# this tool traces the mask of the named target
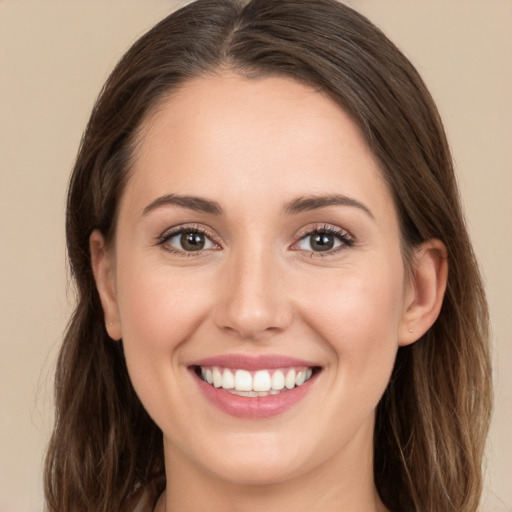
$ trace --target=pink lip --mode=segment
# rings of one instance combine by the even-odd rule
[[[203,381],[194,373],[194,377],[201,391],[208,400],[215,406],[225,413],[235,417],[249,419],[258,419],[269,418],[283,413],[305,397],[311,388],[313,383],[316,379],[316,375],[313,375],[307,382],[300,386],[290,390],[284,391],[277,395],[270,395],[263,397],[246,397],[233,394],[228,391],[221,388],[216,388]]]
[[[249,356],[241,354],[228,354],[224,355],[211,357],[195,361],[189,364],[189,366],[214,366],[226,368],[245,369],[243,370],[254,371],[261,369],[275,369],[291,367],[316,367],[321,366],[314,362],[303,360],[275,354],[270,354],[255,356]]]
[[[319,365],[309,361],[277,355],[248,356],[237,354],[228,354],[203,359],[195,361],[189,365],[193,377],[202,393],[212,404],[225,413],[238,418],[255,419],[269,418],[281,414],[299,402],[310,391],[316,380],[317,374],[313,375],[307,382],[302,385],[275,395],[270,395],[262,397],[248,397],[235,395],[221,388],[216,388],[205,382],[195,373],[198,366],[243,369],[249,371],[256,371],[260,369],[275,369],[291,367],[319,367]]]

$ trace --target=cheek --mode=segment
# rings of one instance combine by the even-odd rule
[[[182,364],[186,356],[187,342],[203,321],[207,308],[206,304],[210,299],[204,291],[210,288],[207,282],[209,276],[202,276],[200,284],[197,277],[161,264],[156,265],[126,258],[120,260],[117,269],[117,285],[116,290],[121,324],[123,344],[127,366],[132,383],[145,408],[157,424],[174,424],[179,421],[179,413],[186,408],[178,385],[186,369]],[[171,408],[166,406],[171,403],[175,405]]]
[[[189,335],[202,320],[207,300],[208,276],[202,278],[200,287],[196,276],[160,265],[146,267],[143,271],[130,273],[130,269],[137,268],[126,264],[127,271],[123,273],[123,268],[119,269],[117,291],[123,338],[128,343],[132,342],[141,345],[141,349],[161,351],[167,351],[177,345]]]
[[[317,282],[315,287],[309,285],[307,293],[305,289],[300,293],[305,299],[302,304],[303,317],[311,328],[320,335],[321,340],[330,350],[337,369],[336,378],[343,382],[349,389],[360,383],[379,388],[386,385],[392,369],[398,346],[398,332],[403,306],[403,269],[398,265],[393,265],[384,272],[373,271],[371,266],[363,271],[353,269],[340,272],[324,282]],[[311,290],[319,290],[313,294]]]

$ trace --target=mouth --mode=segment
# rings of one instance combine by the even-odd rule
[[[320,371],[320,367],[311,367],[303,366],[283,368],[260,369],[255,371],[250,371],[246,369],[229,368],[216,366],[197,366],[192,367],[196,375],[204,382],[214,388],[224,390],[234,395],[246,397],[264,397],[278,395],[302,386],[311,379],[313,375]]]
[[[188,368],[193,376],[202,395],[218,410],[231,416],[250,420],[270,418],[281,414],[302,402],[313,388],[322,367],[307,361],[272,354],[255,356],[249,356],[232,354],[204,359],[191,363]]]

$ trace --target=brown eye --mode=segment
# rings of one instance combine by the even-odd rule
[[[315,232],[305,236],[299,241],[298,248],[303,251],[322,252],[327,252],[346,244],[346,240],[342,239],[341,235],[334,234],[323,232]]]
[[[335,238],[333,235],[322,233],[318,233],[310,236],[310,242],[311,250],[316,251],[326,251],[330,250],[334,248],[335,242]]]
[[[188,229],[179,229],[162,237],[160,244],[167,247],[170,251],[187,253],[219,248],[210,238],[207,234],[197,229]]]
[[[353,246],[354,240],[348,232],[335,226],[327,225],[321,228],[314,228],[308,233],[302,236],[291,248],[294,250],[298,250],[311,253],[325,253],[329,254],[337,252],[340,249]]]
[[[197,232],[187,232],[181,234],[180,239],[180,243],[182,248],[186,251],[198,251],[204,249],[206,240],[205,234]]]

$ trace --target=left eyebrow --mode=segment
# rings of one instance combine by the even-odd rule
[[[367,214],[373,221],[375,218],[370,209],[362,203],[354,199],[344,195],[336,194],[329,194],[331,195],[319,196],[306,196],[300,197],[290,202],[285,205],[285,214],[296,214],[301,212],[314,210],[330,206],[346,206],[358,208]]]

